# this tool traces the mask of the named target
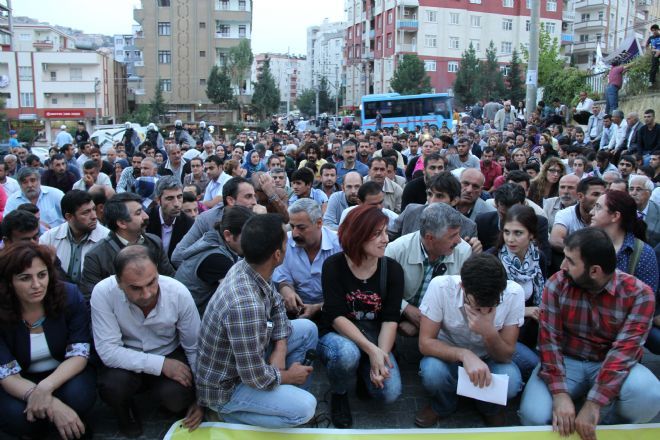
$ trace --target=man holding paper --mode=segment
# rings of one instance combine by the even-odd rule
[[[464,368],[472,385],[466,384],[473,390],[472,396],[480,395],[477,406],[489,426],[502,426],[505,422],[503,413],[504,407],[489,402],[498,401],[503,402],[516,396],[522,388],[521,372],[512,361],[520,326],[524,323],[524,308],[525,296],[522,288],[513,281],[507,281],[506,271],[497,257],[490,254],[475,254],[466,260],[460,271],[460,276],[439,276],[432,280],[420,306],[422,316],[419,337],[419,348],[424,357],[419,366],[424,388],[432,395],[432,403],[417,413],[414,423],[420,427],[433,427],[440,418],[449,416],[455,411],[457,402],[457,384],[460,392],[459,367]],[[508,376],[508,387],[497,388],[492,385],[493,374]]]
[[[523,394],[520,409],[521,422],[525,425],[553,425],[553,429],[565,437],[577,431],[583,440],[595,440],[596,424],[643,423],[651,421],[660,410],[660,383],[653,373],[639,363],[655,309],[654,294],[648,286],[634,277],[616,269],[617,261],[614,247],[606,232],[595,228],[584,228],[566,237],[564,244],[565,257],[560,271],[546,282],[542,300],[539,324],[539,344],[541,364],[534,370]],[[574,401],[585,398],[585,402],[577,414]]]

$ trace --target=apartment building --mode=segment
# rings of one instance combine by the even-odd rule
[[[331,89],[335,87],[341,87],[342,82],[342,61],[344,52],[345,34],[346,23],[340,22],[329,22],[326,18],[320,26],[312,26],[307,28],[307,74],[304,80],[304,89],[310,89],[317,85],[321,77],[325,77]]]
[[[91,130],[92,121],[98,118],[100,122],[114,121],[126,111],[125,70],[121,64],[114,61],[110,53],[106,51],[89,51],[76,49],[75,41],[66,34],[49,25],[13,24],[13,50],[0,52],[0,97],[4,98],[6,105],[4,112],[10,120],[42,121],[49,142],[56,127],[67,121],[85,121]]]
[[[485,58],[485,51],[492,40],[504,70],[513,50],[528,44],[530,15],[529,3],[524,0],[345,0],[345,7],[348,25],[345,31],[346,46],[344,56],[346,79],[346,106],[359,107],[361,95],[375,93],[386,93],[390,91],[389,83],[399,61],[405,53],[415,53],[423,60],[434,90],[438,92],[450,91],[464,51],[472,44],[480,58]],[[562,17],[563,3],[559,0],[541,0],[541,22],[559,40],[562,30]]]
[[[141,79],[136,91],[136,103],[148,103],[153,97],[156,85],[162,90],[165,101],[182,112],[193,112],[196,106],[210,103],[205,92],[207,79],[214,64],[220,66],[225,65],[230,48],[238,45],[241,39],[251,39],[253,0],[141,0],[142,8],[134,10],[134,18],[141,26],[134,39],[135,48],[142,53],[142,64],[135,70]],[[240,89],[242,94],[251,94],[249,71],[243,84],[235,84],[236,92]]]
[[[267,56],[269,59],[269,65],[271,73],[280,92],[280,101],[284,104],[288,103],[291,105],[295,103],[297,96],[303,91],[303,79],[306,75],[308,65],[306,57],[297,55],[270,53],[261,53],[255,55],[251,73],[251,82],[257,82],[259,72]]]

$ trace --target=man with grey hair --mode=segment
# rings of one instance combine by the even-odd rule
[[[183,198],[183,187],[180,181],[173,176],[164,176],[159,179],[156,185],[155,194],[155,200],[157,204],[149,213],[149,222],[146,231],[161,238],[163,247],[170,259],[172,252],[194,223],[194,220],[182,212]]]
[[[321,286],[321,272],[324,261],[332,255],[342,250],[336,233],[323,225],[322,214],[320,205],[312,199],[305,198],[295,201],[288,209],[291,230],[287,235],[287,250],[282,264],[276,268],[273,274],[273,280],[284,300],[287,311],[290,316],[312,319],[320,312],[323,301],[323,294]]]
[[[16,175],[20,187],[20,191],[15,192],[7,198],[4,213],[5,215],[18,208],[21,204],[28,203],[35,205],[39,208],[41,224],[48,229],[58,226],[65,222],[61,209],[60,203],[64,193],[58,189],[40,184],[41,176],[37,169],[29,167],[25,167],[20,169]]]
[[[651,195],[654,189],[654,184],[647,176],[637,175],[633,175],[630,180],[629,187],[629,194],[635,201],[637,205],[638,215],[647,225],[647,242],[654,248],[660,241],[660,205],[651,200]]]
[[[624,118],[624,113],[620,110],[616,110],[612,112],[612,116],[611,120],[614,127],[614,133],[611,137],[608,145],[601,145],[601,149],[606,149],[612,151],[618,150],[622,148],[626,139],[626,132],[628,127],[627,122]]]
[[[475,221],[477,216],[482,213],[495,211],[494,207],[490,206],[481,199],[481,193],[486,179],[479,169],[467,168],[461,172],[459,180],[461,185],[461,195],[458,203],[456,209],[471,220]]]
[[[419,231],[404,235],[388,245],[384,254],[400,263],[404,271],[404,298],[402,302],[402,320],[399,325],[400,332],[411,337],[418,334],[421,316],[419,306],[430,282],[435,276],[446,275],[458,275],[463,264],[471,254],[471,246],[460,237],[460,230],[462,223],[461,214],[449,205],[444,203],[434,203],[427,206],[421,214]]]
[[[140,164],[140,177],[157,177],[158,165],[155,159],[151,157],[145,157]]]

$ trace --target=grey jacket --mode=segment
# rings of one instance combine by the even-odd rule
[[[398,217],[394,224],[394,229],[389,232],[390,240],[394,240],[399,237],[410,233],[419,231],[420,225],[420,219],[422,211],[429,205],[412,203],[407,205],[403,212]],[[471,238],[477,236],[477,232],[476,223],[465,216],[461,216],[461,223],[460,234],[462,238]]]
[[[177,245],[170,258],[171,261],[175,268],[182,264],[184,258],[183,255],[184,251],[200,239],[206,232],[213,231],[217,221],[221,220],[224,211],[222,206],[215,205],[217,206],[197,216],[193,225]]]

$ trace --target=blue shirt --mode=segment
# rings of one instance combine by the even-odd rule
[[[318,189],[312,188],[310,194],[309,198],[315,200],[320,206],[328,202],[328,197],[323,191]],[[289,206],[293,204],[299,197],[294,193],[289,199]]]
[[[343,182],[343,178],[348,172],[353,171],[357,171],[363,178],[367,176],[369,170],[368,166],[358,161],[355,162],[354,168],[348,169],[344,167],[344,161],[336,163],[337,177],[336,182],[341,185]]]
[[[334,193],[329,197],[329,201],[323,219],[323,225],[334,230],[338,229],[342,213],[348,206],[348,202],[345,194],[342,190]]]
[[[658,276],[659,278],[658,267],[655,252],[649,245],[645,243],[637,265],[632,274],[641,281],[648,285],[656,293],[658,286]],[[620,249],[616,254],[617,268],[624,272],[628,272],[629,262],[634,250],[635,236],[631,233],[627,233]]]
[[[300,297],[305,304],[317,304],[323,302],[323,294],[321,284],[321,275],[323,263],[329,257],[334,254],[342,251],[337,234],[333,231],[323,226],[322,231],[321,248],[311,264],[306,252],[302,247],[298,247],[292,237],[292,233],[288,232],[288,246],[284,261],[281,265],[276,268],[273,274],[272,280],[276,285],[283,282],[289,283]]]
[[[49,186],[41,185],[41,190],[36,205],[39,209],[41,222],[45,223],[52,228],[61,224],[65,221],[62,215],[60,204],[62,198],[64,194],[61,190]],[[31,202],[26,198],[21,190],[9,196],[5,208],[5,215],[15,209],[22,204]]]
[[[9,146],[12,148],[20,147],[21,146],[19,141],[15,138],[11,137],[9,140]]]

